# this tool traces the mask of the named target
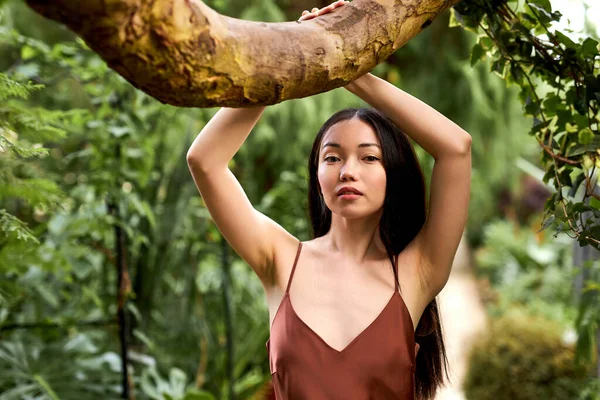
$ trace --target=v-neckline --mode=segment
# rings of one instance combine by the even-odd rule
[[[371,323],[366,327],[346,345],[343,349],[339,350],[335,349],[329,344],[313,329],[305,322],[304,322],[296,312],[290,298],[289,293],[285,293],[283,297],[287,296],[287,300],[294,315],[297,320],[303,325],[322,343],[330,350],[334,352],[338,355],[342,355],[351,347],[363,336],[369,331],[372,326],[378,321],[383,314],[388,308],[392,302],[396,294],[400,295],[395,289],[389,300],[383,308]]]

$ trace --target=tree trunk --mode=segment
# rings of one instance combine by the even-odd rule
[[[238,107],[276,104],[289,99],[306,97],[340,87],[368,72],[426,27],[439,14],[460,0],[355,0],[330,13],[308,21],[275,23],[250,22],[220,15],[199,0],[48,0],[27,0],[28,5],[46,17],[64,23],[76,33],[116,71],[137,88],[165,103],[186,107]]]

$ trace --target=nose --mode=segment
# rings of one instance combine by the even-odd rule
[[[354,168],[352,168],[347,164],[341,169],[340,176],[340,180],[342,181],[355,180],[355,177]]]

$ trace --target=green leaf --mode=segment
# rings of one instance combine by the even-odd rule
[[[504,79],[506,75],[506,69],[507,61],[501,58],[497,60],[492,64],[491,68],[492,72],[496,73],[499,76]]]
[[[528,5],[534,16],[539,19],[541,23],[546,25],[553,21],[558,21],[560,18],[560,13],[551,13],[551,6],[545,7],[540,6],[537,4],[532,3],[534,2],[529,2]],[[541,2],[540,0],[535,2]],[[538,30],[536,28],[536,33]]]
[[[479,39],[479,43],[483,49],[488,50],[490,50],[494,48],[494,43],[492,39],[490,37],[486,36],[480,36]]]
[[[462,15],[454,8],[452,8],[451,11],[450,19],[449,23],[449,27],[453,28],[454,27],[463,27],[464,25],[464,21]]]
[[[581,171],[577,176],[574,181],[568,195],[570,197],[574,197],[579,187],[584,180],[585,179],[585,175],[583,171]]]
[[[517,14],[519,15],[520,21],[528,30],[534,29],[538,24],[538,20],[531,15],[525,12],[521,12]]]
[[[115,137],[119,138],[130,133],[131,133],[131,129],[128,127],[124,127],[112,126],[108,128],[108,131]]]
[[[29,46],[23,46],[21,49],[21,59],[25,61],[30,59],[36,56],[38,52],[33,48]]]
[[[599,52],[598,46],[599,42],[591,38],[586,38],[582,44],[581,49],[581,54],[584,56],[593,56],[598,54]]]
[[[590,143],[586,144],[578,144],[573,147],[567,151],[567,157],[571,157],[583,154],[583,153],[592,152],[596,151],[596,149],[600,148],[600,135],[595,135],[593,139]]]
[[[552,12],[551,4],[550,0],[526,0],[526,2],[529,6],[533,6],[537,8],[539,8],[549,13]]]
[[[556,114],[557,108],[561,103],[562,105],[562,99],[558,96],[557,95],[552,93],[553,94],[548,95],[546,99],[543,102],[544,111],[547,116],[552,116]]]
[[[572,41],[572,40],[561,32],[557,30],[555,30],[554,34],[559,42],[566,46],[567,48],[576,49],[578,48],[578,45]]]
[[[478,42],[473,48],[471,54],[471,58],[470,63],[471,61],[471,66],[473,66],[480,60],[485,57],[486,51]]]
[[[48,383],[41,375],[35,374],[34,376],[34,380],[42,387],[49,397],[53,400],[60,400],[60,399],[56,394],[52,388]]]
[[[510,65],[510,75],[511,81],[512,81],[517,84],[521,84],[524,78],[524,75],[521,68],[517,63],[511,62]]]
[[[594,139],[594,133],[587,127],[579,131],[578,136],[579,142],[584,145],[590,144]]]
[[[554,222],[555,218],[555,216],[554,215],[550,215],[543,223],[542,228],[538,231],[536,232],[538,233],[546,229]]]

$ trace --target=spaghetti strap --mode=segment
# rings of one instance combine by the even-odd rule
[[[395,290],[397,293],[399,288],[398,267],[398,255],[395,255],[394,258],[394,262],[395,276],[394,281],[395,279]]]
[[[284,293],[288,294],[289,293],[289,289],[292,281],[296,266],[301,250],[302,246],[302,242],[300,240],[299,244],[295,260],[293,266],[288,282],[286,290],[286,292]]]

